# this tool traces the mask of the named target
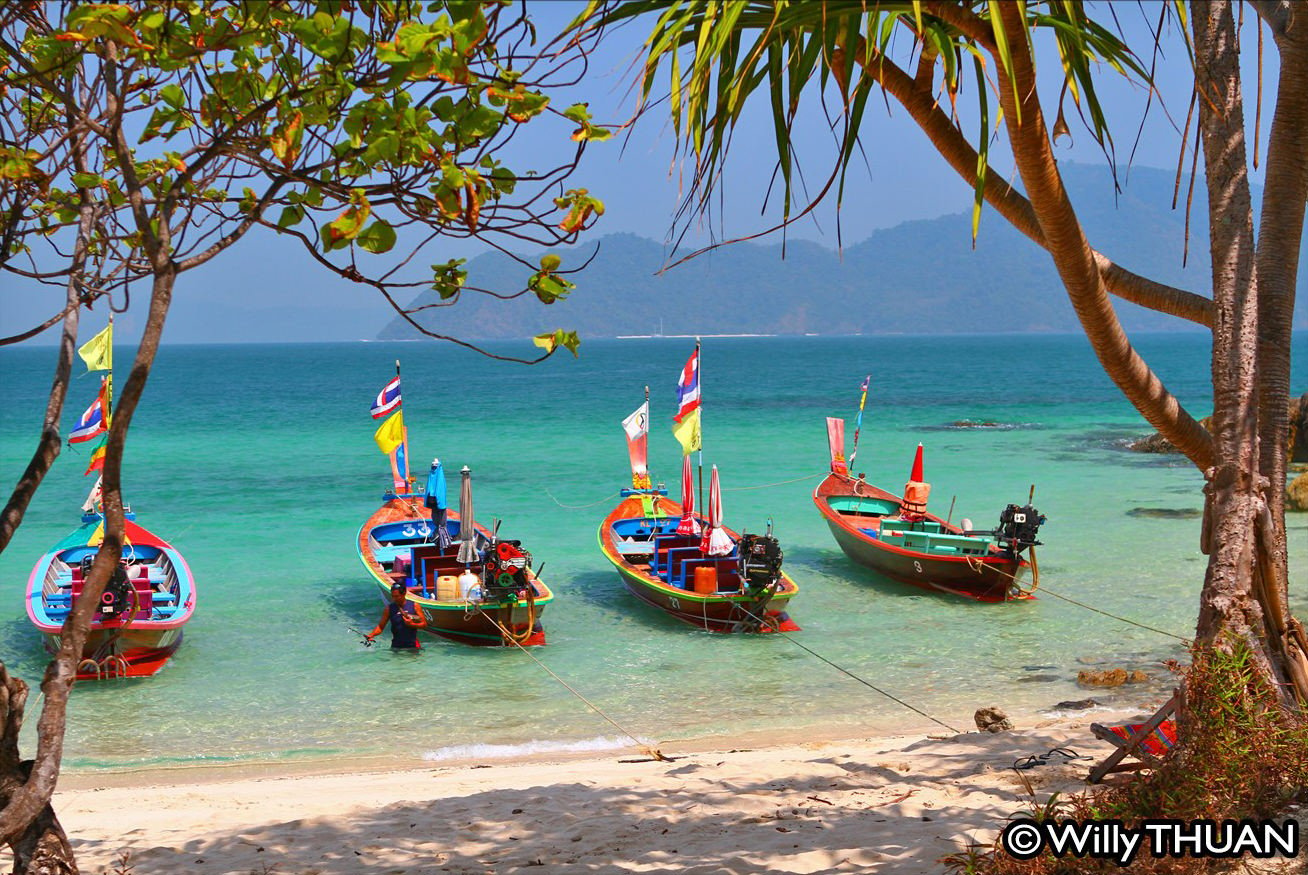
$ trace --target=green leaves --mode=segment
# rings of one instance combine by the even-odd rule
[[[0,97],[11,128],[0,147],[0,190],[17,193],[23,226],[12,243],[67,233],[88,197],[102,214],[93,233],[96,265],[116,264],[139,280],[152,269],[139,251],[165,251],[181,271],[208,261],[257,224],[280,230],[287,245],[303,244],[340,275],[390,291],[421,287],[427,280],[424,263],[401,245],[440,245],[441,237],[480,238],[503,248],[531,238],[547,245],[569,241],[594,224],[605,205],[584,189],[563,190],[581,141],[610,139],[613,132],[593,119],[584,103],[562,110],[546,80],[583,56],[577,44],[541,42],[533,24],[507,0],[432,3],[319,0],[238,3],[162,0],[124,2],[24,4],[24,15],[0,18]],[[530,294],[549,304],[572,292],[557,255],[546,255],[530,281]],[[469,281],[461,259],[432,265],[431,286],[444,301],[456,300]],[[531,123],[531,169],[506,164],[501,149]],[[575,349],[575,334],[558,341]],[[125,131],[126,143],[105,132]]]
[[[433,272],[432,287],[438,294],[442,300],[448,300],[460,293],[466,283],[468,274],[463,267],[467,259],[453,259],[442,264],[434,264],[430,266]]]
[[[388,252],[396,245],[397,237],[394,228],[387,222],[379,219],[358,234],[356,241],[366,251],[376,254]]]
[[[578,123],[579,127],[573,132],[572,137],[573,141],[591,141],[600,142],[610,139],[612,135],[612,131],[604,127],[593,124],[589,113],[588,104],[580,103],[569,107],[562,113],[564,117]]]
[[[534,345],[545,350],[547,355],[553,354],[559,346],[566,348],[576,357],[578,356],[578,349],[581,341],[576,332],[559,329],[551,333],[536,335],[533,339]]]

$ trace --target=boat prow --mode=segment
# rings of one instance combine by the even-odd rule
[[[77,671],[79,681],[114,677],[146,677],[157,673],[182,643],[183,628],[195,612],[196,588],[189,566],[178,551],[161,538],[129,519],[125,525],[123,553],[120,566],[107,585],[92,620]],[[103,540],[103,516],[94,512],[83,517],[83,525],[44,554],[34,567],[27,585],[26,611],[31,622],[42,633],[47,651],[58,652],[64,623],[82,593],[89,568]]]

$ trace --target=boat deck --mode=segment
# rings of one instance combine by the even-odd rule
[[[127,566],[129,579],[137,595],[137,608],[129,618],[131,622],[148,621],[167,621],[172,619],[184,608],[180,602],[176,576],[162,553],[156,550],[154,556]],[[81,593],[84,583],[80,562],[84,555],[95,555],[95,548],[79,548],[65,552],[68,562],[63,555],[52,559],[41,590],[30,594],[36,615],[51,625],[62,625],[70,612],[73,602]]]

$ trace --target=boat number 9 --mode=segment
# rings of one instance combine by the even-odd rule
[[[675,597],[669,599],[670,607],[674,610],[680,610],[679,600]]]
[[[923,570],[920,561],[914,559],[914,565],[915,571],[919,574],[921,574]]]

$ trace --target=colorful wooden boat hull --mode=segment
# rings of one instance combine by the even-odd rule
[[[455,642],[477,646],[543,645],[546,639],[540,617],[555,596],[528,568],[525,573],[529,588],[528,595],[498,603],[437,598],[431,583],[415,581],[394,570],[394,557],[433,541],[433,525],[429,512],[418,495],[391,495],[363,525],[358,533],[358,552],[361,561],[378,587],[384,602],[389,602],[391,586],[397,581],[407,581],[408,601],[423,613],[428,624],[424,631]],[[453,510],[447,512],[447,529],[456,538],[462,522]],[[457,544],[440,559],[453,568]],[[487,544],[492,534],[482,526],[476,526],[481,541]]]
[[[981,539],[965,537],[962,530],[929,513],[924,520],[957,546],[954,556],[893,544],[894,539],[881,536],[880,522],[898,520],[900,497],[867,483],[832,472],[814,489],[813,500],[840,547],[850,559],[898,582],[987,602],[998,602],[1033,598],[1020,584],[1030,569],[1025,560]],[[898,541],[906,540],[901,532]]]
[[[117,677],[146,677],[158,672],[183,641],[183,628],[195,611],[196,587],[185,558],[169,544],[130,519],[126,523],[123,559],[129,572],[143,571],[134,587],[133,608],[119,617],[107,618],[94,614],[77,673],[79,681]],[[26,607],[29,619],[43,635],[45,647],[52,654],[59,650],[63,624],[69,613],[75,593],[80,592],[82,559],[97,555],[103,534],[101,515],[89,514],[83,516],[83,525],[45,554],[34,566],[27,585]]]
[[[639,544],[627,543],[617,532],[622,521],[639,520],[650,524],[650,528],[666,531],[674,527],[681,514],[680,506],[658,494],[656,503],[650,501],[654,492],[636,492],[624,498],[599,526],[598,536],[600,549],[618,572],[626,588],[641,601],[663,611],[678,620],[711,632],[757,631],[762,632],[799,631],[800,627],[787,614],[786,607],[800,589],[789,576],[782,573],[778,589],[766,604],[763,615],[764,624],[757,629],[748,610],[755,601],[746,591],[738,594],[702,594],[670,584],[651,570],[649,551],[640,552]],[[727,530],[733,541],[739,541],[740,535]]]

